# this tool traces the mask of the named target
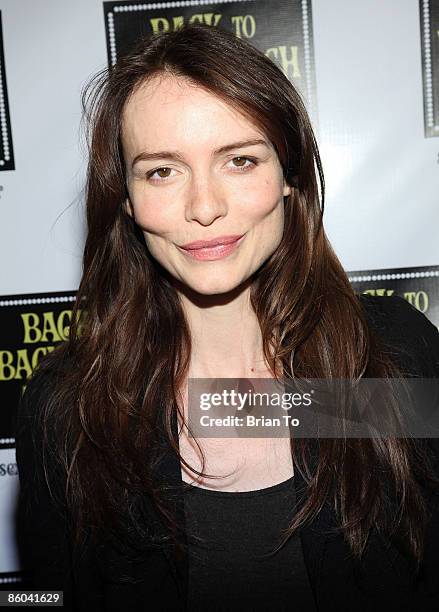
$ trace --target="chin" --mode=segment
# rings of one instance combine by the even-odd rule
[[[213,282],[209,282],[207,278],[206,281],[195,284],[193,284],[191,288],[196,292],[203,295],[215,295],[226,294],[236,289],[239,283],[234,283],[229,281],[219,282],[221,281]]]
[[[197,279],[193,278],[188,282],[186,284],[192,291],[201,295],[219,295],[226,294],[235,290],[243,283],[243,279],[231,278],[231,274],[224,278],[212,278],[207,274],[202,278]]]

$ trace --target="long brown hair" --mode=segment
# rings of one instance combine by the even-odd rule
[[[175,529],[175,518],[153,476],[164,447],[162,435],[179,457],[179,446],[172,430],[172,416],[179,407],[179,391],[187,375],[191,351],[190,333],[176,290],[163,270],[148,252],[142,233],[123,207],[128,194],[121,144],[121,116],[129,96],[155,74],[165,71],[188,79],[222,98],[264,131],[276,149],[286,181],[295,188],[285,201],[284,235],[278,248],[257,272],[251,285],[251,302],[260,324],[266,361],[275,377],[359,379],[366,376],[381,378],[398,376],[397,366],[387,359],[365,318],[360,303],[325,234],[322,222],[324,199],[324,177],[312,126],[300,95],[279,68],[262,53],[231,34],[213,27],[194,25],[141,40],[130,53],[89,82],[82,96],[88,136],[89,157],[86,187],[87,234],[82,273],[69,340],[42,363],[39,371],[57,366],[57,382],[44,407],[43,423],[62,470],[67,475],[65,492],[78,540],[90,529],[99,534],[123,529],[129,516],[135,533],[143,531],[130,505],[130,493],[148,494],[167,523]],[[427,510],[416,475],[422,472],[423,458],[414,440],[395,438],[384,444],[372,439],[326,439],[319,442],[318,470],[311,474],[307,465],[307,440],[291,448],[295,466],[302,471],[308,483],[308,496],[291,524],[291,533],[318,514],[326,499],[331,499],[338,515],[340,527],[354,555],[360,558],[373,525],[393,532],[398,524],[406,534],[408,554],[420,564]],[[394,525],[384,524],[385,495],[376,466],[386,467],[395,484],[395,507],[401,509]]]

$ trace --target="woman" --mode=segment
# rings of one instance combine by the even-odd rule
[[[319,154],[307,114],[296,89],[271,61],[246,43],[219,29],[193,25],[140,42],[135,50],[98,78],[84,95],[90,142],[86,197],[88,230],[83,269],[69,340],[42,363],[26,391],[18,415],[17,456],[21,485],[20,514],[26,553],[24,564],[33,570],[33,588],[63,589],[65,608],[85,610],[215,609],[268,610],[437,609],[439,598],[434,562],[438,544],[437,479],[435,444],[409,438],[367,439],[219,438],[193,439],[183,424],[188,418],[188,380],[194,378],[269,378],[277,380],[417,376],[439,376],[439,335],[436,328],[402,298],[356,296],[322,227],[324,184]]]

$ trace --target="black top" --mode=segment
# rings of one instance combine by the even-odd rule
[[[186,525],[189,539],[189,610],[211,610],[228,612],[236,609],[258,611],[289,611],[295,606],[303,612],[316,610],[303,555],[300,539],[296,532],[282,547],[274,552],[281,541],[281,531],[287,528],[294,516],[296,499],[294,477],[268,488],[243,492],[229,492],[205,489],[191,484],[185,494]],[[203,538],[202,542],[196,541],[194,537]]]

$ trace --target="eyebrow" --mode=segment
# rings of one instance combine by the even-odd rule
[[[131,168],[133,168],[138,162],[165,158],[168,159],[172,159],[178,161],[184,161],[184,155],[178,151],[168,151],[150,152],[144,151],[137,155],[132,161]],[[221,147],[213,151],[213,155],[216,156],[234,149],[258,145],[263,145],[267,147],[269,146],[265,140],[261,139],[249,139],[251,140],[238,141]]]

